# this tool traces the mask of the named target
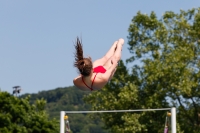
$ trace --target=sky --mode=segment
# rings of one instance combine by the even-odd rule
[[[200,7],[200,0],[125,0],[81,0],[35,0],[31,1],[25,0],[1,0],[0,3],[0,85],[1,91],[13,92],[13,86],[21,86],[22,90],[21,94],[30,93],[36,93],[40,91],[51,90],[60,87],[66,87],[73,86],[73,80],[78,74],[76,68],[73,67],[74,57],[74,43],[77,36],[82,38],[84,54],[86,57],[91,56],[93,61],[100,58],[105,54],[113,43],[120,38],[124,38],[125,42],[122,53],[122,60],[125,60],[131,56],[128,50],[127,38],[128,34],[128,29],[132,19],[136,15],[138,11],[149,14],[153,10],[159,19],[165,11],[173,11],[177,13],[181,10],[179,9],[187,10],[196,7]]]

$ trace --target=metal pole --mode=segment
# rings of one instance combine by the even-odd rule
[[[79,114],[82,113],[105,113],[120,112],[135,112],[150,111],[157,111],[161,110],[159,111],[164,110],[171,110],[171,108],[161,108],[157,109],[143,109],[129,110],[106,110],[92,111],[65,111],[66,114],[79,113]]]
[[[176,109],[177,108],[173,107],[171,109],[171,129],[172,133],[176,133]]]
[[[61,111],[60,114],[60,133],[64,133],[65,131],[65,122],[64,118],[65,114],[65,111]]]

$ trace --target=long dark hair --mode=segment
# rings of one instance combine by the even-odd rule
[[[82,74],[84,76],[89,76],[93,67],[92,64],[91,57],[85,58],[84,59],[83,54],[82,41],[77,37],[76,41],[74,47],[75,45],[75,54],[74,52],[75,58],[74,67],[77,67],[81,75]]]

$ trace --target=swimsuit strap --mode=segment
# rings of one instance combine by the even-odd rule
[[[99,73],[96,73],[94,78],[93,79],[91,86],[90,88],[85,82],[83,78],[83,77],[82,75],[82,80],[85,85],[92,91],[93,91],[93,88],[92,87],[97,74]]]
[[[91,86],[92,91],[93,90],[92,87],[95,80],[96,76],[98,73],[96,73],[94,78],[93,79]]]
[[[83,75],[82,78],[82,80],[85,85],[92,91],[92,88],[91,88],[87,85],[83,79]]]

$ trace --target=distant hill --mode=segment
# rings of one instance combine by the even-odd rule
[[[86,95],[90,93],[89,91],[82,91],[73,86],[69,86],[71,87],[57,88],[53,90],[43,91],[33,94],[26,94],[19,96],[21,97],[25,97],[29,95],[30,95],[30,102],[33,103],[37,99],[45,99],[47,102],[46,106],[46,110],[48,113],[50,118],[56,118],[59,122],[60,118],[60,111],[66,111],[87,110],[91,110],[91,106],[85,103],[83,100],[84,95]],[[71,130],[75,133],[107,133],[107,131],[102,128],[103,124],[99,119],[93,120],[90,119],[89,114],[69,114],[69,119]]]

